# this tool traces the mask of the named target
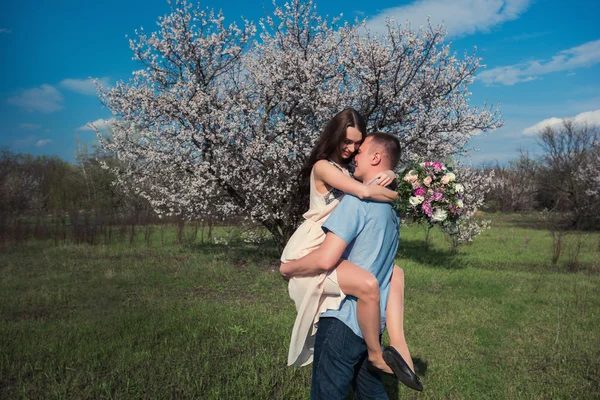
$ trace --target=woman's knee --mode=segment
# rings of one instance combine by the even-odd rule
[[[392,276],[393,279],[395,277],[402,278],[404,277],[404,272],[402,268],[397,265],[394,265]]]
[[[374,302],[379,302],[380,296],[380,291],[379,284],[375,276],[371,275],[371,276],[365,279],[362,285],[361,292],[361,296],[358,297],[362,300]]]

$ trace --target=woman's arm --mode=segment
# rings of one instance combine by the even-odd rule
[[[392,171],[388,170],[383,172],[378,173],[374,179],[370,182],[368,184],[370,185],[377,181],[376,184],[380,186],[386,187],[390,185],[394,182],[396,178],[396,174]]]
[[[280,272],[284,279],[288,280],[293,277],[298,277],[318,275],[330,271],[336,267],[339,263],[342,255],[347,246],[346,242],[332,232],[328,232],[323,242],[320,247],[299,259],[280,264]]]
[[[398,195],[397,192],[378,185],[366,185],[344,174],[337,168],[325,160],[320,160],[315,165],[315,176],[328,185],[342,191],[353,195],[361,199],[367,199],[382,202],[391,202],[397,199]]]

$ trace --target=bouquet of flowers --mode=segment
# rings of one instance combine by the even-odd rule
[[[394,203],[394,208],[404,216],[411,218],[416,222],[428,222],[432,227],[437,223],[451,232],[459,219],[463,205],[463,198],[464,186],[456,181],[456,177],[451,168],[446,166],[440,162],[420,162],[403,169],[397,177],[399,199]]]

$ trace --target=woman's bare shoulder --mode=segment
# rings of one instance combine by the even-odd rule
[[[335,168],[328,160],[324,159],[323,159],[316,162],[313,167],[315,172],[319,173],[320,172],[325,171],[331,168]]]

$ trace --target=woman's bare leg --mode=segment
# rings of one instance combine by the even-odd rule
[[[414,367],[405,337],[403,324],[404,316],[404,272],[399,266],[394,265],[386,311],[386,323],[391,345],[398,351],[414,373]]]
[[[345,294],[357,297],[357,318],[367,346],[368,358],[374,366],[388,373],[393,372],[383,359],[379,337],[381,328],[380,305],[380,295],[379,284],[373,274],[344,259],[336,268],[339,286]]]

